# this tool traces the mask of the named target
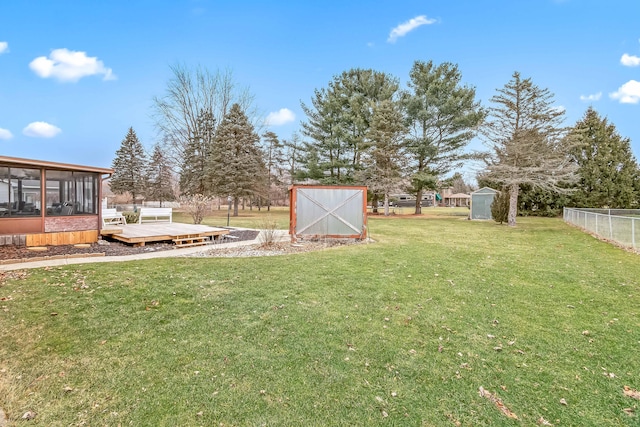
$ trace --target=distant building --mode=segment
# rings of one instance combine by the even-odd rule
[[[394,206],[405,207],[416,207],[416,196],[412,194],[404,193],[399,193],[395,194],[389,194],[390,204]],[[436,193],[432,191],[423,191],[421,205],[423,207],[434,206],[435,195]]]

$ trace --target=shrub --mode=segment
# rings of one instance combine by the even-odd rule
[[[492,217],[495,221],[501,224],[508,222],[509,204],[509,193],[507,189],[503,189],[502,191],[498,192],[495,196],[490,208],[491,209]]]
[[[128,211],[123,211],[122,214],[125,217],[127,224],[133,224],[138,223],[139,218],[139,214],[138,212]]]
[[[259,239],[262,247],[269,247],[276,243],[277,222],[268,216],[263,218],[260,224],[260,232]]]
[[[212,198],[201,194],[192,195],[184,196],[180,198],[181,207],[184,207],[187,213],[189,213],[192,217],[194,224],[200,224],[206,215],[210,213],[211,211]]]

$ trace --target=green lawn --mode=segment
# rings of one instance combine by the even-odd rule
[[[449,214],[459,210],[433,210],[425,216],[371,217],[368,228],[375,243],[338,247],[319,252],[277,257],[230,259],[173,258],[112,264],[92,264],[27,271],[25,278],[14,273],[0,284],[0,405],[15,425],[67,426],[71,425],[146,426],[353,426],[388,425],[431,426],[540,425],[545,421],[556,426],[640,426],[640,401],[624,395],[624,386],[640,390],[640,258],[585,234],[558,219],[520,218],[518,227],[510,228],[490,222],[473,222]],[[31,422],[19,419],[30,409],[38,414]],[[286,227],[286,211],[271,214]],[[239,221],[263,221],[256,212]],[[481,386],[501,402],[479,395]]]
[[[259,211],[255,206],[253,210],[246,209],[242,211],[240,208],[238,217],[233,217],[231,212],[227,210],[226,206],[222,206],[221,209],[214,209],[211,214],[202,221],[202,224],[217,227],[226,227],[229,219],[229,227],[258,228],[264,228],[265,221],[275,221],[278,229],[289,229],[289,209],[281,207],[272,207],[268,212],[265,207]],[[173,216],[173,220],[177,222],[193,223],[192,217],[185,212],[174,211]]]

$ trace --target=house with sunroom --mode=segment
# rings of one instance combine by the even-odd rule
[[[0,245],[11,245],[32,246],[92,243],[98,240],[102,222],[101,218],[102,182],[113,174],[113,169],[19,158],[0,156]]]

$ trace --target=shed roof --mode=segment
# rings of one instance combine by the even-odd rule
[[[113,169],[88,166],[54,162],[30,159],[10,157],[6,156],[0,156],[0,164],[12,166],[12,165],[26,167],[41,167],[53,169],[100,173],[103,174],[113,174]]]
[[[484,187],[482,188],[472,192],[472,196],[474,194],[494,194],[498,193],[498,190],[493,189],[489,187]]]

